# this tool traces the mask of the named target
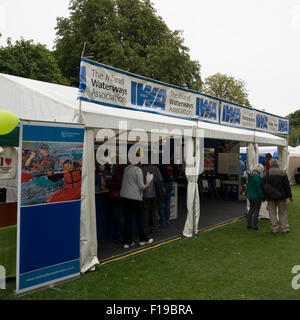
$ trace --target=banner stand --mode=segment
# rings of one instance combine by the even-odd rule
[[[62,280],[58,280],[52,283],[46,284],[42,285],[44,286],[39,286],[38,288],[34,289],[33,287],[29,290],[27,290],[23,292],[21,291],[17,292],[17,290],[14,290],[13,295],[16,297],[21,297],[38,292],[39,292],[46,289],[51,289],[56,290],[55,286],[60,285],[76,280],[78,280],[80,279],[80,275],[77,276],[73,276],[70,278]],[[57,290],[61,290],[59,289],[57,288]]]
[[[69,281],[80,278],[80,218],[81,196],[81,175],[84,137],[84,126],[79,124],[71,124],[30,121],[21,121],[20,126],[20,133],[18,171],[18,203],[16,289],[14,294],[19,296],[42,288],[51,287],[58,283]]]

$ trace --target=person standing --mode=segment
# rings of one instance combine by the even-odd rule
[[[262,186],[262,179],[260,175],[264,170],[263,165],[257,164],[253,170],[247,171],[248,178],[246,195],[250,204],[250,208],[247,215],[247,229],[251,228],[258,231],[258,218],[261,205],[262,201],[264,200],[264,196]]]
[[[279,168],[280,162],[276,159],[272,159],[270,162],[270,169],[266,171],[263,177],[263,188],[266,200],[268,200],[268,207],[271,225],[271,232],[276,234],[279,230],[279,226],[280,224],[283,233],[288,233],[290,230],[288,223],[287,208],[287,198],[289,198],[290,202],[293,202],[293,198],[287,174]],[[277,212],[278,210],[279,222],[277,216]]]
[[[245,169],[245,165],[244,161],[243,161],[241,156],[239,156],[239,168],[240,168],[239,172],[240,170],[239,174],[240,176],[244,176]]]
[[[152,174],[153,178],[150,184],[149,188],[144,191],[144,224],[146,233],[157,233],[159,230],[159,201],[157,191],[155,185],[158,181],[163,182],[163,181],[159,168],[151,164],[147,164],[142,167],[143,173],[144,183],[146,183],[147,173]],[[149,223],[149,215],[150,213],[151,229]]]
[[[120,196],[120,192],[122,183],[123,173],[126,165],[119,164],[119,165],[114,166],[114,172],[110,181],[106,185],[109,191],[108,196],[109,203],[111,210],[113,222],[114,223],[113,228],[113,239],[117,242],[123,242],[124,219],[123,204]]]
[[[139,236],[140,245],[142,246],[153,242],[153,238],[149,239],[145,233],[144,229],[143,216],[143,191],[149,188],[149,184],[144,184],[143,179],[143,174],[141,168],[135,165],[130,164],[124,169],[120,193],[121,198],[123,199],[124,207],[124,248],[126,249],[130,247],[130,246],[134,246],[132,230],[132,218],[135,217],[137,227]]]
[[[173,188],[173,184],[169,173],[168,166],[165,164],[159,164],[158,167],[160,171],[163,181],[166,192],[164,198],[159,201],[159,205],[160,223],[162,227],[165,227],[168,223],[169,225],[170,213],[170,208],[171,196]]]
[[[268,152],[265,156],[266,159],[265,164],[265,169],[268,170],[270,169],[270,162],[272,159],[273,158],[271,154],[269,153]]]

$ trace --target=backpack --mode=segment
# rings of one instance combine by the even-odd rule
[[[277,189],[272,186],[268,181],[269,174],[269,170],[266,170],[266,181],[264,185],[263,183],[263,192],[268,200],[280,200],[283,198],[281,192]]]

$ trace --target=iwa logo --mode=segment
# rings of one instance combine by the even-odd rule
[[[288,121],[283,120],[279,120],[278,123],[278,131],[281,132],[288,132]]]
[[[0,289],[6,289],[6,271],[4,266],[0,265]]]
[[[73,138],[77,135],[81,135],[80,134],[79,132],[74,132],[62,131],[61,133],[61,137],[64,138]]]
[[[266,115],[258,114],[256,116],[256,127],[262,129],[268,129],[268,117]]]
[[[196,114],[202,117],[216,120],[217,118],[217,104],[214,102],[207,99],[197,97],[196,100]]]
[[[224,122],[236,124],[240,124],[241,118],[241,112],[240,108],[235,108],[231,106],[225,105],[224,104],[222,116],[222,121]]]
[[[163,110],[165,110],[166,98],[167,94],[165,89],[161,89],[156,87],[152,87],[148,85],[143,86],[143,83],[139,83],[132,81],[131,84],[131,104],[133,105],[150,107],[155,108],[159,108]]]

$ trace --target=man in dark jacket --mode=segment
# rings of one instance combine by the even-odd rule
[[[283,171],[279,169],[279,161],[276,159],[272,159],[270,162],[270,169],[265,172],[263,179],[263,188],[266,200],[268,200],[268,208],[270,217],[271,225],[271,229],[273,233],[278,232],[280,223],[282,230],[283,233],[287,233],[290,231],[289,229],[287,213],[287,197],[292,203],[293,199],[289,182],[287,174]],[[277,215],[277,208],[278,210],[279,221],[278,222]]]

